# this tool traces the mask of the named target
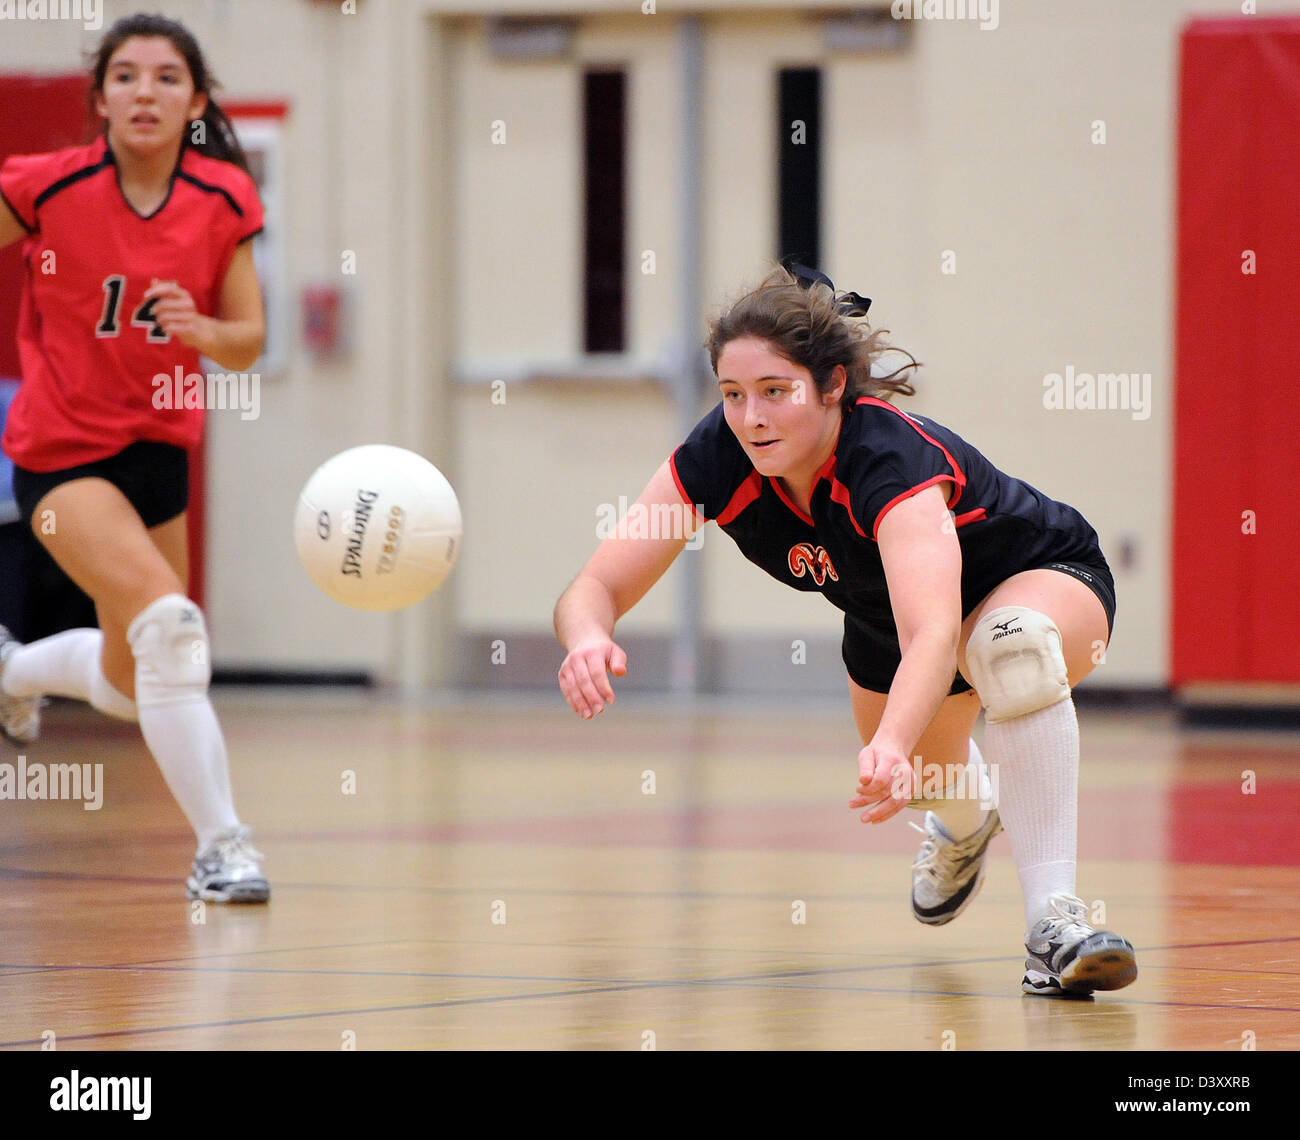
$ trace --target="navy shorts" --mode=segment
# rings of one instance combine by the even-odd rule
[[[851,615],[845,615],[842,655],[850,679],[863,688],[882,694],[888,693],[902,657],[896,634],[866,625]],[[1102,603],[1106,613],[1109,635],[1113,630],[1116,602],[1113,574],[1099,552],[1097,560],[1088,563],[1068,562],[1053,562],[1030,568],[1047,568],[1070,574],[1090,588]],[[949,695],[970,691],[971,687],[958,671],[949,690]]]
[[[171,520],[186,510],[189,493],[187,451],[174,445],[150,441],[140,441],[103,460],[49,472],[32,472],[15,464],[13,478],[14,496],[24,522],[30,527],[40,500],[58,485],[87,476],[103,478],[118,488],[139,514],[146,527],[153,527]]]

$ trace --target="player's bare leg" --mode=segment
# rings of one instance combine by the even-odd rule
[[[176,576],[164,563],[150,557],[137,531],[144,532],[137,515],[117,489],[103,479],[87,478],[60,485],[43,498],[33,516],[33,530],[65,572],[96,601],[100,629],[73,629],[22,647],[10,641],[2,647],[3,667],[0,677],[8,706],[22,705],[32,710],[26,733],[11,732],[11,715],[5,716],[7,733],[24,744],[35,739],[40,724],[35,713],[44,694],[82,699],[109,716],[132,721],[138,720],[134,697],[134,660],[124,636],[131,605],[143,608],[152,592],[178,588]],[[100,510],[103,526],[78,537],[77,516]],[[100,597],[117,599],[114,605],[101,604]],[[95,592],[86,589],[86,583],[93,579]],[[142,576],[132,579],[133,570]]]
[[[966,835],[977,826],[983,813],[976,802],[965,796],[943,797],[944,790],[962,790],[961,775],[972,761],[971,731],[980,711],[979,698],[973,691],[947,696],[913,750],[917,797],[912,806],[921,807],[920,800],[925,799],[924,809],[935,811],[957,835]],[[885,711],[887,695],[862,688],[850,678],[848,683],[855,722],[864,745],[873,738]]]
[[[1002,828],[994,805],[996,784],[991,782],[978,746],[970,734],[980,710],[978,695],[970,691],[948,696],[914,748],[915,797],[909,805],[925,812],[921,825],[910,824],[925,837],[913,866],[911,899],[914,918],[928,925],[943,925],[958,917],[972,902],[983,882],[989,844]],[[885,709],[886,696],[857,686],[850,678],[851,698],[858,727],[865,744],[873,737]]]
[[[199,849],[189,887],[191,896],[218,901],[264,902],[270,892],[233,805],[224,740],[208,695],[211,670],[206,626],[200,609],[184,595],[184,576],[188,576],[183,515],[149,531],[119,489],[104,479],[86,478],[58,485],[41,500],[34,518],[49,518],[53,525],[37,529],[38,536],[61,567],[95,602],[102,630],[73,632],[83,637],[50,647],[51,638],[11,653],[5,668],[7,688],[16,685],[93,700],[94,686],[82,681],[97,674],[124,701],[134,706],[144,737],[170,788],[195,831]]]
[[[1081,582],[1059,571],[1039,569],[1015,575],[994,590],[963,623],[959,647],[959,669],[978,691],[986,711],[985,749],[999,776],[998,809],[1009,836],[1024,895],[1029,959],[1022,988],[1028,993],[1086,996],[1096,989],[1114,989],[1129,984],[1137,974],[1132,947],[1117,935],[1092,930],[1085,906],[1075,893],[1079,745],[1078,724],[1070,690],[1100,662],[1109,637],[1105,610],[1098,597]]]

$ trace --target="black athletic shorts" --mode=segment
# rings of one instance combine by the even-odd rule
[[[901,660],[901,654],[896,634],[873,628],[846,614],[842,647],[842,656],[850,678],[860,687],[887,695]],[[1112,632],[1116,607],[1116,598],[1113,577],[1104,559],[1099,556],[1095,563],[1053,562],[1035,568],[1047,568],[1066,573],[1080,580],[1096,594],[1105,609],[1108,625],[1108,636]],[[970,691],[971,687],[958,671],[949,690],[949,695]]]
[[[121,491],[139,514],[146,527],[153,527],[169,521],[185,511],[188,503],[188,456],[185,450],[174,445],[150,441],[140,441],[105,459],[52,472],[33,472],[15,465],[13,479],[14,496],[24,522],[30,526],[40,500],[55,487],[78,478],[99,477],[111,483]]]

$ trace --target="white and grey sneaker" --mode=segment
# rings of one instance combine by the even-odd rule
[[[39,737],[41,697],[22,698],[9,696],[3,691],[3,672],[10,656],[21,645],[4,626],[0,625],[0,731],[16,744],[25,745],[34,742]]]
[[[187,885],[188,898],[221,903],[263,903],[269,901],[270,889],[259,863],[265,856],[253,848],[249,841],[250,828],[239,827],[220,834],[206,847],[196,855]]]
[[[996,809],[990,809],[980,827],[968,837],[956,842],[933,811],[926,813],[924,828],[910,821],[910,826],[926,835],[912,869],[912,909],[917,920],[927,925],[943,925],[955,919],[972,901],[984,880],[988,844],[1003,829]]]
[[[1036,923],[1026,935],[1025,945],[1028,955],[1022,989],[1027,994],[1067,997],[1089,997],[1094,990],[1114,990],[1130,985],[1137,976],[1135,952],[1130,942],[1111,932],[1095,930],[1087,921],[1087,907],[1080,898],[1063,894],[1052,894],[1049,899],[1050,913]]]

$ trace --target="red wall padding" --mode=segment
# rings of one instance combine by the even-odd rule
[[[84,143],[90,139],[92,130],[87,103],[87,78],[83,73],[70,75],[48,76],[0,75],[0,161],[12,154],[36,153]],[[15,332],[24,272],[20,242],[0,250],[0,376],[19,376]]]
[[[1201,681],[1300,682],[1300,592],[1293,583],[1300,568],[1300,531],[1295,500],[1300,477],[1300,126],[1300,19],[1239,19],[1190,21],[1182,36],[1178,167],[1176,377],[1173,499],[1171,684]],[[1242,274],[1245,250],[1255,251],[1256,273]],[[1243,534],[1245,511],[1254,511],[1256,534]]]

